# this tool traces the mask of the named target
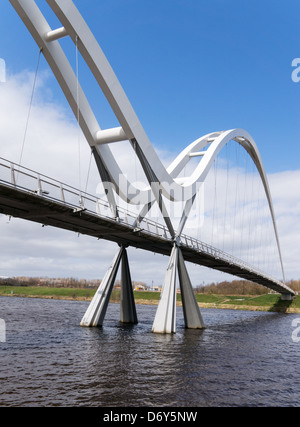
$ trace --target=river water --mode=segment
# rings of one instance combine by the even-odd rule
[[[151,333],[156,307],[144,305],[137,306],[139,325],[125,326],[119,323],[119,304],[110,304],[103,328],[82,328],[78,325],[89,303],[85,302],[2,297],[0,301],[0,317],[6,323],[6,342],[0,342],[0,406],[90,406],[113,407],[186,407],[221,406],[300,406],[300,370],[299,366],[300,342],[292,338],[296,320],[300,315],[244,311],[201,309],[206,326],[204,331],[185,329],[181,307],[177,309],[177,333],[173,335],[159,335]]]

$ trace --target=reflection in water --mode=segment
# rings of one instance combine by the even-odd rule
[[[206,330],[185,330],[182,311],[178,308],[177,335],[161,335],[151,333],[156,306],[137,306],[139,324],[132,326],[119,324],[119,304],[110,304],[103,328],[80,328],[79,323],[88,303],[78,302],[13,298],[0,298],[0,317],[6,321],[7,331],[7,343],[0,343],[1,366],[0,371],[0,406],[51,406],[55,405],[72,406],[233,406],[246,405],[263,406],[298,405],[300,396],[300,378],[296,368],[300,345],[293,343],[291,324],[296,315],[223,310],[202,309]]]

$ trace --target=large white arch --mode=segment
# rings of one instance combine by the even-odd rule
[[[140,160],[151,185],[151,179],[156,180],[163,195],[170,200],[187,202],[194,196],[198,188],[197,183],[204,181],[213,162],[226,143],[232,139],[244,147],[254,162],[262,180],[269,206],[281,262],[282,260],[274,212],[268,183],[262,160],[257,147],[252,137],[245,130],[239,129],[212,133],[204,136],[195,141],[179,154],[167,169],[163,165],[147,136],[123,89],[97,41],[72,0],[46,0],[64,27],[53,30],[40,10],[34,0],[9,0],[25,24],[43,53],[63,91],[80,125],[89,145],[95,149],[101,160],[106,171],[106,177],[113,183],[118,194],[128,203],[136,203],[145,204],[155,200],[155,195],[147,185],[142,191],[128,181],[110,150],[109,143],[126,139],[140,148],[136,153]],[[121,126],[120,128],[102,131],[94,114],[71,66],[58,40],[68,35],[77,46],[111,106]],[[204,148],[208,149],[199,155],[200,160],[198,165],[191,176],[183,178],[176,178],[191,158]],[[148,177],[151,169],[151,178]]]
[[[95,147],[119,195],[129,203],[133,203],[137,200],[145,201],[153,200],[149,187],[145,188],[146,197],[138,199],[128,193],[128,188],[134,188],[133,184],[128,182],[118,165],[109,147],[109,142],[127,140],[137,143],[159,183],[164,196],[170,200],[179,201],[187,201],[197,190],[196,182],[203,181],[206,161],[210,166],[219,151],[213,154],[211,147],[207,154],[202,157],[196,170],[192,175],[183,181],[176,178],[188,161],[193,150],[200,150],[213,141],[219,141],[212,145],[217,146],[222,138],[228,139],[228,133],[216,132],[202,137],[188,146],[174,161],[166,170],[147,136],[115,74],[88,26],[71,0],[46,0],[63,25],[62,29],[52,30],[46,19],[38,7],[34,0],[10,0],[42,51],[62,89],[76,117],[79,111],[79,123],[90,147]],[[78,48],[110,104],[121,126],[120,128],[102,131],[94,114],[82,89],[78,84],[77,78],[70,64],[59,43],[58,39],[69,35]],[[245,147],[252,158],[258,169],[267,192],[267,197],[270,198],[262,162],[255,144],[249,134],[242,130],[229,132],[233,139]],[[240,142],[239,137],[243,139],[243,143]],[[142,190],[136,189],[136,194]]]
[[[72,0],[46,0],[49,5],[62,24],[62,28],[52,29],[34,0],[9,0],[27,27],[43,54],[54,74],[93,152],[102,180],[109,183],[108,197],[110,204],[117,210],[114,200],[112,185],[119,196],[128,203],[143,205],[140,218],[146,215],[155,200],[159,205],[174,242],[170,263],[178,266],[183,285],[188,295],[193,295],[190,291],[191,287],[180,250],[180,236],[188,216],[200,183],[204,182],[214,161],[222,149],[230,140],[234,140],[244,148],[252,159],[258,171],[263,184],[273,224],[282,270],[284,278],[283,264],[271,195],[263,163],[257,147],[251,135],[243,129],[236,129],[211,133],[198,139],[185,148],[166,169],[158,156],[139,120],[114,72],[94,36],[74,4]],[[59,41],[62,37],[70,37],[80,52],[119,121],[120,128],[102,130],[95,116]],[[134,149],[133,155],[138,157],[148,181],[143,190],[138,189],[126,178],[126,174],[120,168],[108,144],[128,140]],[[162,195],[167,199],[186,203],[178,230],[175,231],[163,202]],[[163,317],[167,311],[174,312],[174,292],[175,280],[174,266],[166,281],[166,301],[172,301],[168,309],[163,304]],[[179,177],[179,175],[189,161],[196,156],[200,161],[190,176]],[[188,322],[202,326],[202,321],[193,307],[195,317]],[[160,331],[163,322],[158,314],[158,328]],[[172,332],[174,324],[169,328]],[[169,290],[173,294],[170,298]]]

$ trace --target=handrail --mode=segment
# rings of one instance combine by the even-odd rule
[[[45,175],[36,172],[30,169],[12,162],[0,157],[0,182],[13,187],[26,191],[33,192],[39,196],[62,203],[71,207],[75,210],[84,210],[91,214],[115,221],[120,221],[125,225],[148,234],[155,235],[167,240],[172,240],[169,230],[165,225],[147,218],[143,219],[136,228],[137,215],[119,206],[118,211],[121,216],[119,219],[114,218],[110,209],[107,201],[77,189],[69,185]],[[253,273],[257,274],[278,284],[282,285],[283,283],[271,277],[261,270],[248,263],[221,250],[215,247],[188,235],[182,234],[180,245],[185,247],[194,249],[200,253],[211,255],[218,259],[223,260],[231,264],[244,268]],[[20,184],[20,179],[25,177],[32,179],[32,189]],[[77,203],[67,201],[68,194],[79,198]],[[60,198],[51,196],[50,189],[57,190]],[[94,211],[86,207],[89,202],[95,205]],[[5,168],[8,173],[7,179],[2,179],[2,175]]]

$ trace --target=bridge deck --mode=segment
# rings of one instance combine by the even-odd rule
[[[161,254],[170,255],[173,244],[164,227],[160,225],[157,226],[155,232],[151,231],[148,226],[137,228],[124,220],[118,221],[105,215],[101,215],[89,210],[78,211],[78,205],[73,205],[64,201],[53,199],[44,194],[40,195],[35,191],[22,188],[0,180],[0,213],[55,227],[134,247]],[[225,272],[260,284],[280,293],[294,295],[293,291],[281,282],[269,277],[258,270],[219,250],[187,236],[183,236],[181,247],[185,260],[200,265]]]

